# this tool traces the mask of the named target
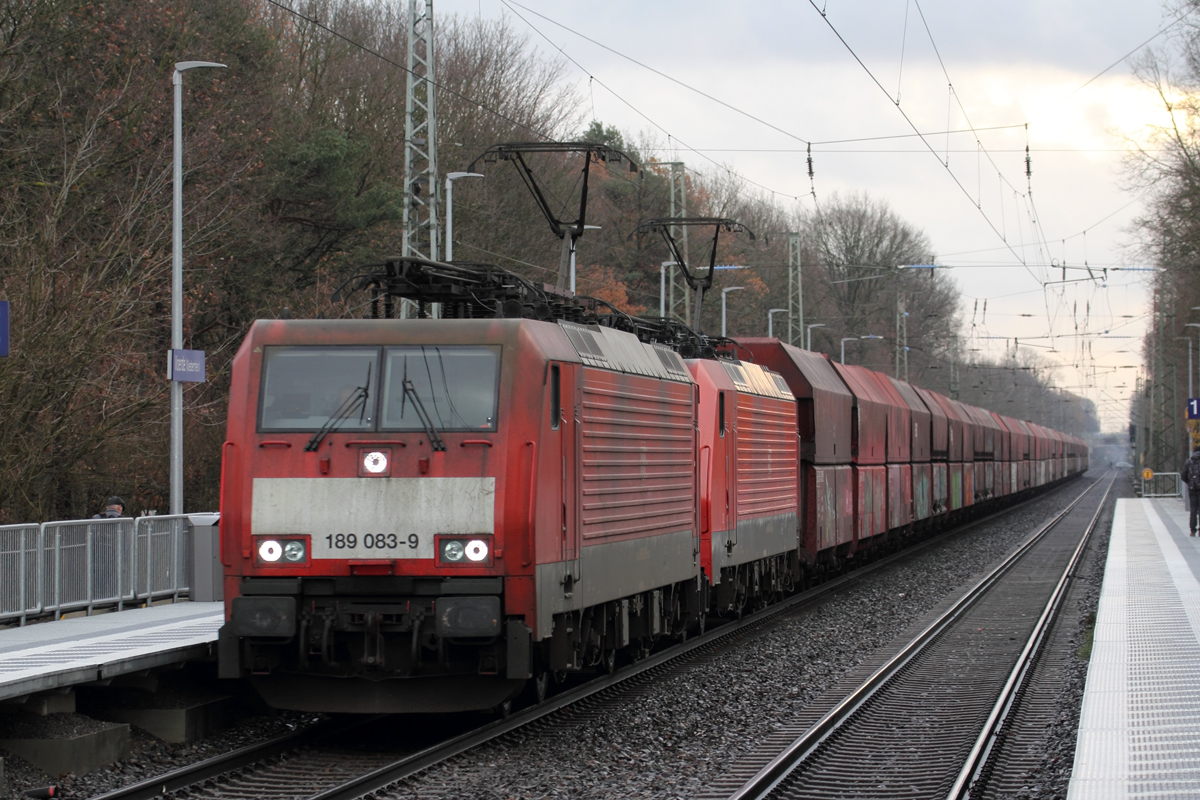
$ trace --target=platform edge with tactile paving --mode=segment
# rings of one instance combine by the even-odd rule
[[[0,700],[111,678],[132,672],[209,657],[214,651],[219,630],[224,622],[224,608],[221,602],[192,603],[184,602],[78,618],[66,619],[0,630]]]
[[[1182,500],[1171,498],[1117,500],[1082,706],[1068,800],[1114,800],[1128,798],[1194,798],[1200,796],[1200,537],[1189,537],[1187,511]]]

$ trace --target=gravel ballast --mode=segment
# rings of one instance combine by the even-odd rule
[[[317,720],[313,714],[273,713],[244,719],[226,731],[195,743],[177,744],[167,743],[131,725],[131,753],[128,759],[85,775],[49,776],[19,757],[2,750],[7,789],[0,796],[20,800],[29,789],[51,785],[58,786],[57,798],[90,798],[155,775],[160,774],[291,731]],[[107,725],[77,714],[55,714],[49,716],[59,735],[74,735],[72,731],[86,732],[96,725]]]
[[[872,576],[769,630],[750,637],[687,672],[663,680],[601,714],[587,714],[577,723],[546,725],[537,732],[519,732],[377,793],[379,797],[412,798],[469,797],[489,799],[603,797],[686,798],[702,794],[706,785],[847,674],[951,596],[958,594],[1077,495],[1085,484],[1074,482],[1048,496],[1000,519],[983,524],[890,570]]]

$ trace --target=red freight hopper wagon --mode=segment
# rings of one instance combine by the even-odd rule
[[[954,439],[954,430],[941,405],[930,391],[914,386],[914,390],[930,414],[931,507],[931,513],[934,517],[948,513],[950,509],[949,488],[949,463],[951,451],[951,443]]]
[[[1049,451],[1049,443],[1045,429],[1034,423],[1026,421],[1025,424],[1031,432],[1031,449],[1030,478],[1031,486],[1036,487],[1042,486],[1048,482],[1047,460]]]
[[[997,440],[995,458],[995,492],[998,497],[1013,493],[1011,469],[1012,461],[1012,434],[1000,415],[995,412],[987,411],[995,423]]]
[[[754,585],[777,591],[791,588],[791,572],[784,560],[785,554],[796,550],[798,544],[799,482],[799,454],[795,400],[783,377],[756,364],[707,359],[686,362],[699,388],[700,560],[702,573],[712,585],[714,609],[721,614],[739,611]]]
[[[847,553],[854,540],[854,490],[850,468],[853,397],[825,355],[797,348],[774,339],[739,339],[740,346],[752,354],[755,362],[781,375],[796,399],[801,466],[801,493],[803,510],[800,557],[810,564],[838,555]]]
[[[975,502],[974,483],[975,444],[978,433],[977,426],[965,404],[949,398],[944,398],[948,415],[953,414],[957,416],[962,425],[962,457],[963,463],[961,471],[961,501],[962,507],[969,507]]]
[[[640,646],[696,620],[700,604],[697,446],[694,413],[697,388],[679,354],[612,329],[523,319],[264,321],[255,323],[234,361],[222,481],[222,550],[228,623],[220,637],[222,676],[249,676],[271,706],[311,711],[446,711],[495,707],[515,695],[531,676],[543,692],[548,672],[610,662],[619,647]]]
[[[930,407],[937,406],[945,417],[948,431],[947,442],[947,510],[952,512],[960,509],[965,505],[964,492],[964,458],[967,452],[971,452],[973,462],[973,437],[970,427],[965,425],[956,402],[938,393],[921,389],[921,397]]]
[[[1014,450],[1013,457],[1016,468],[1015,472],[1016,480],[1014,491],[1020,491],[1030,488],[1034,485],[1035,474],[1036,444],[1034,433],[1027,422],[1006,416],[1005,422],[1013,433]]]
[[[912,460],[913,438],[911,409],[899,392],[890,377],[878,372],[867,370],[869,376],[888,403],[887,422],[886,508],[887,512],[886,528],[897,529],[908,526],[914,519],[914,481]]]
[[[891,406],[888,399],[872,379],[869,370],[859,366],[838,364],[834,361],[833,365],[854,396],[854,413],[851,430],[852,448],[851,455],[855,492],[856,543],[885,532],[888,528],[886,515],[887,495],[886,459],[887,453],[887,417]]]
[[[931,461],[933,415],[912,385],[894,378],[886,378],[891,382],[897,393],[909,407],[912,433],[911,438],[912,505],[913,520],[918,522],[927,519],[934,513],[933,468]],[[946,430],[943,414],[940,429],[940,442],[944,451]],[[944,488],[941,495],[944,510]],[[944,464],[942,474],[944,478]]]
[[[1063,435],[1055,430],[1047,428],[1046,430],[1050,445],[1049,470],[1049,481],[1055,481],[1064,476],[1063,471],[1063,458],[1064,446]]]
[[[975,433],[973,490],[975,503],[995,497],[995,474],[994,465],[996,449],[1000,443],[1000,435],[995,421],[987,410],[967,404],[961,404],[973,422]]]

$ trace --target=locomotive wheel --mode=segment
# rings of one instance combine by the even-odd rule
[[[533,707],[544,702],[549,693],[550,675],[546,670],[535,670],[533,677],[527,680],[516,703],[519,708]]]
[[[614,673],[616,669],[616,651],[612,648],[607,648],[603,654],[601,663],[606,673],[610,675]]]

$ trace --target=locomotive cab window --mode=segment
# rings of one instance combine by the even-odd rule
[[[370,430],[375,428],[375,386],[378,382],[378,363],[379,349],[374,347],[271,346],[264,349],[259,431],[316,431],[335,417],[340,417],[339,430]]]
[[[389,347],[385,349],[381,428],[388,430],[424,430],[423,413],[438,431],[470,431],[495,430],[500,353],[498,347],[421,345]]]

